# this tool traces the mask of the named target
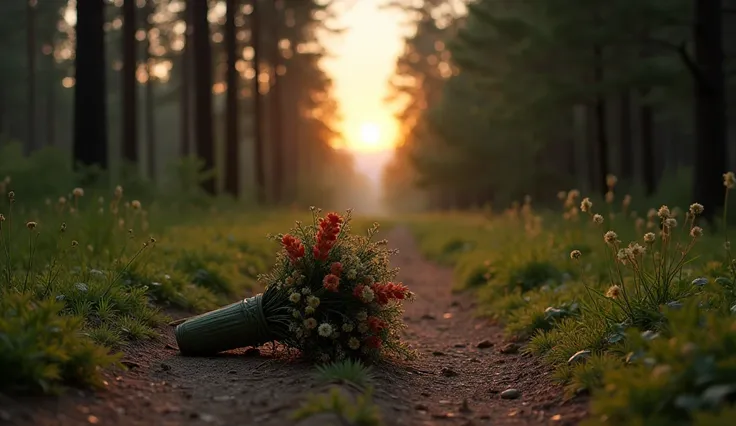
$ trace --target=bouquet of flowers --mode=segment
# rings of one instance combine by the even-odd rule
[[[188,320],[176,327],[176,338],[182,354],[207,355],[235,348],[260,345],[270,341],[278,341],[287,347],[299,349],[304,356],[323,362],[348,358],[377,358],[387,355],[410,355],[409,348],[400,340],[400,331],[404,326],[402,319],[402,302],[413,298],[413,293],[401,283],[394,282],[397,270],[390,267],[389,258],[392,253],[386,246],[386,241],[372,241],[378,229],[378,223],[369,229],[366,236],[350,234],[350,210],[345,217],[333,212],[319,218],[320,210],[312,208],[313,222],[310,226],[297,223],[290,233],[275,236],[282,246],[275,265],[269,274],[259,277],[266,289],[263,293],[217,310]]]

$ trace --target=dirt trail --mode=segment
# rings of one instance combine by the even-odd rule
[[[387,238],[400,251],[393,262],[401,268],[400,279],[418,294],[417,301],[408,305],[405,316],[408,326],[406,339],[419,351],[419,357],[409,364],[377,369],[376,397],[386,425],[484,425],[576,424],[586,412],[582,402],[561,404],[561,390],[549,380],[550,371],[530,357],[521,355],[505,345],[500,328],[473,317],[474,303],[470,295],[451,294],[451,271],[422,259],[408,230],[398,227]],[[13,400],[0,396],[0,424],[37,425],[193,425],[290,425],[289,415],[301,402],[307,393],[320,390],[312,377],[312,367],[298,360],[272,354],[269,347],[238,351],[211,358],[186,358],[178,355],[170,329],[161,341],[149,342],[127,352],[125,360],[132,368],[120,376],[109,375],[107,390],[97,393],[73,391],[59,398]],[[520,396],[515,399],[503,399],[501,393],[514,388]],[[310,424],[329,426],[327,420],[313,420]]]

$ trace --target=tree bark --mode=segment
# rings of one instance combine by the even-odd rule
[[[77,7],[76,38],[74,112],[74,131],[73,154],[75,163],[87,166],[96,164],[104,169],[108,166],[107,149],[108,143],[107,124],[105,48],[105,35],[103,27],[105,20],[105,0],[93,0],[79,3]]]
[[[193,54],[192,27],[192,7],[191,2],[186,4],[184,19],[186,25],[185,42],[180,58],[181,65],[180,114],[180,155],[187,158],[190,154],[191,128],[191,67],[193,67],[193,62],[191,59]]]
[[[196,0],[189,0],[193,10],[193,45],[195,62],[194,66],[195,98],[195,113],[196,127],[195,138],[197,155],[204,163],[205,171],[214,170],[213,127],[212,94],[212,58],[208,14],[208,5],[206,1]],[[211,194],[215,194],[215,177],[211,177],[202,182],[202,189]]]
[[[253,80],[253,108],[254,116],[253,121],[254,143],[254,161],[256,193],[258,202],[262,204],[266,202],[266,186],[264,146],[264,120],[263,97],[260,91],[259,82],[260,67],[263,56],[261,50],[262,45],[261,40],[261,11],[260,0],[252,0],[251,27],[252,35],[251,40],[254,51],[253,64],[255,71],[255,76]]]
[[[122,58],[123,62],[122,73],[122,108],[123,112],[121,148],[123,160],[133,164],[138,164],[138,138],[137,115],[137,77],[136,32],[137,28],[136,15],[136,0],[124,0],[123,7],[122,48]]]
[[[146,48],[145,53],[146,69],[148,77],[145,87],[145,106],[144,104],[146,137],[148,175],[150,180],[155,182],[157,177],[156,145],[155,112],[155,96],[152,64],[150,32],[153,27],[152,22],[153,15],[155,12],[155,5],[149,2],[147,11],[145,24],[146,36]]]
[[[273,179],[272,177],[273,192],[272,196],[274,204],[279,204],[283,202],[285,178],[284,169],[284,159],[286,148],[283,142],[281,125],[282,127],[281,82],[277,72],[281,64],[281,55],[278,43],[280,36],[280,16],[278,6],[279,0],[272,1],[270,22],[272,31],[270,42],[270,54],[271,84],[268,98],[269,102],[269,121],[270,127]]]
[[[695,119],[696,146],[695,150],[694,187],[693,200],[707,206],[704,215],[707,220],[713,219],[715,212],[723,206],[723,195],[722,174],[727,168],[727,132],[723,42],[722,27],[722,0],[694,0],[695,16],[693,35],[695,46],[695,63],[692,69],[694,75]]]
[[[238,162],[239,158],[238,145],[238,72],[236,68],[236,62],[238,57],[235,18],[239,1],[233,0],[226,0],[225,47],[227,59],[226,82],[227,86],[226,99],[226,121],[225,150],[226,154],[225,165],[225,191],[234,197],[239,196],[239,183]]]

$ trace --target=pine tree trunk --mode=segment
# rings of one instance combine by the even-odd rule
[[[87,166],[95,164],[106,170],[108,164],[107,151],[108,141],[107,124],[105,46],[105,35],[103,27],[105,20],[105,0],[90,1],[80,2],[77,7],[75,73],[76,80],[74,98],[74,130],[73,153],[75,163]]]
[[[722,0],[694,0],[695,8],[695,20],[693,32],[695,47],[694,81],[696,146],[695,151],[694,191],[693,200],[707,206],[705,211],[706,219],[712,219],[716,211],[723,206],[723,195],[722,174],[727,168],[727,134],[723,43],[722,26]]]
[[[268,98],[269,104],[270,143],[271,147],[270,151],[272,155],[272,170],[273,176],[272,180],[273,190],[272,199],[275,204],[279,204],[283,202],[284,188],[284,157],[286,149],[283,143],[281,127],[282,123],[281,88],[282,85],[277,71],[281,64],[281,54],[278,44],[280,36],[280,16],[277,5],[277,1],[272,1],[270,9],[271,15],[269,20],[272,31],[270,41],[271,84]]]
[[[145,86],[145,104],[144,106],[146,137],[148,176],[151,181],[155,182],[157,177],[156,144],[156,131],[155,127],[156,123],[155,108],[155,98],[154,81],[152,75],[153,69],[152,64],[150,33],[153,26],[153,16],[155,12],[155,5],[149,4],[146,16],[145,28],[147,33],[146,40],[145,61],[146,59],[146,70],[148,74],[148,79]]]
[[[234,0],[226,0],[225,46],[227,60],[226,81],[227,85],[226,100],[226,125],[225,150],[226,154],[225,167],[225,191],[234,197],[239,196],[239,185],[238,162],[239,158],[238,145],[238,72],[236,68],[236,62],[238,57],[235,19],[238,2]]]
[[[263,97],[260,91],[259,82],[260,66],[263,59],[261,37],[262,26],[261,25],[261,9],[260,0],[252,0],[251,27],[252,35],[251,40],[254,51],[253,61],[255,72],[255,76],[253,80],[253,121],[255,186],[257,199],[260,204],[264,204],[266,200],[267,189],[266,187],[265,164],[264,115]]]
[[[192,6],[190,2],[186,4],[184,18],[186,26],[185,41],[184,47],[180,57],[181,77],[180,102],[180,156],[187,157],[190,155],[191,127],[191,71],[193,64],[192,58],[193,54],[193,47],[191,23],[193,21],[192,16]]]
[[[123,7],[122,48],[122,59],[123,63],[122,74],[122,109],[123,113],[122,130],[122,139],[121,143],[123,160],[132,164],[138,164],[138,139],[137,116],[137,91],[136,76],[137,70],[136,37],[137,24],[136,19],[136,0],[124,0]]]
[[[195,63],[194,68],[195,98],[195,109],[196,130],[195,135],[196,150],[198,158],[204,162],[204,169],[209,172],[215,168],[213,142],[212,79],[212,59],[208,13],[208,5],[206,1],[190,0],[190,4],[193,9],[193,43]],[[215,194],[215,177],[210,177],[202,182],[202,189],[210,194]]]

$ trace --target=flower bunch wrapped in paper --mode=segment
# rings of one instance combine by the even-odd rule
[[[186,321],[176,328],[176,337],[182,354],[207,355],[240,347],[257,346],[270,341],[278,341],[288,347],[299,349],[304,356],[323,362],[343,358],[377,358],[383,355],[409,355],[409,351],[400,338],[400,331],[404,326],[402,319],[402,302],[414,296],[402,283],[393,282],[397,271],[389,265],[390,252],[385,241],[372,241],[379,225],[374,225],[365,236],[352,234],[349,228],[350,212],[344,217],[332,212],[319,218],[319,210],[313,209],[313,222],[310,226],[298,223],[290,233],[276,236],[282,247],[275,266],[269,274],[260,278],[265,287],[264,293],[237,303]]]

